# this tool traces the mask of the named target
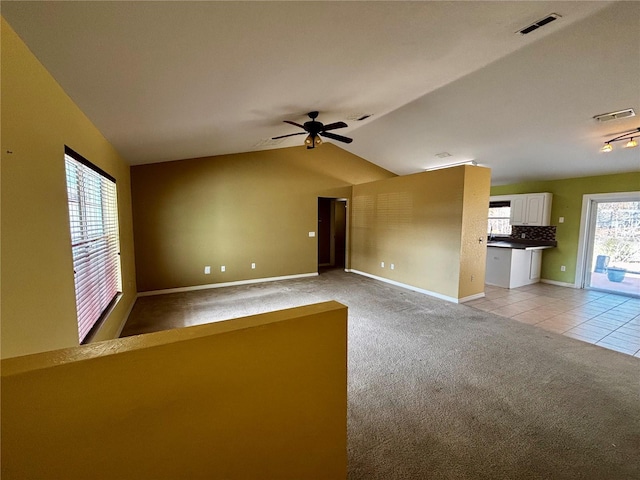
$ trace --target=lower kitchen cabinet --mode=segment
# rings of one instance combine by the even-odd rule
[[[516,288],[521,286],[539,282],[540,278],[541,268],[542,250],[532,250],[497,247],[487,247],[487,254],[485,283],[491,285],[507,288]]]

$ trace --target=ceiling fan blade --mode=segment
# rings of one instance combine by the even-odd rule
[[[348,127],[347,123],[341,122],[336,122],[324,126],[322,131],[325,131]]]
[[[336,140],[346,143],[350,143],[354,140],[353,139],[339,135],[327,132],[320,132],[319,134],[324,137],[330,138]]]
[[[274,137],[272,137],[272,140],[274,140],[298,135],[307,134],[306,130],[305,132],[301,132],[290,134]]]
[[[282,122],[292,125],[296,126],[300,128],[304,129],[304,126],[298,123],[291,121],[285,120]]]

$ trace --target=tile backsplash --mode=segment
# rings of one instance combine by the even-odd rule
[[[525,238],[529,240],[544,241],[556,241],[556,226],[516,226],[512,226],[511,238],[521,239],[523,234],[525,234]]]

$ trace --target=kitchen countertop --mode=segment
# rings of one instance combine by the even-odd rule
[[[508,248],[526,250],[538,250],[554,248],[558,245],[556,241],[541,241],[521,239],[515,239],[507,238],[509,239],[491,240],[487,241],[487,247]]]

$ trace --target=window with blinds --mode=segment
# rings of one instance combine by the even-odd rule
[[[121,291],[120,253],[116,186],[115,179],[69,148],[65,146],[65,162],[72,251],[73,259],[79,338],[81,343],[85,342],[92,329],[96,328]]]

